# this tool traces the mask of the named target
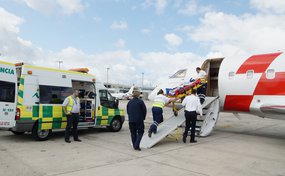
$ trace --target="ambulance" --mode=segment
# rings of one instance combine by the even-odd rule
[[[123,124],[125,119],[124,114],[124,110],[118,108],[118,101],[113,97],[102,83],[95,80],[95,76],[88,73],[88,69],[82,69],[64,70],[40,67],[36,66],[28,65],[21,63],[16,64],[0,61],[0,129],[9,130],[16,135],[21,135],[27,132],[31,132],[33,137],[37,140],[42,141],[47,140],[50,136],[52,132],[61,129],[65,129],[67,123],[66,116],[63,111],[62,104],[65,98],[72,94],[72,89],[77,89],[80,93],[79,97],[81,106],[79,123],[78,128],[85,128],[106,127],[112,131],[116,132],[121,130]]]

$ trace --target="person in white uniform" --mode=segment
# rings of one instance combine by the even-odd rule
[[[197,67],[196,69],[197,75],[198,73],[196,80],[199,79],[200,79],[202,85],[197,89],[197,93],[200,99],[200,103],[203,104],[205,100],[206,93],[207,87],[207,73],[199,67]]]
[[[190,143],[194,143],[198,142],[195,139],[195,133],[197,117],[197,112],[195,111],[199,111],[200,115],[202,116],[203,114],[201,105],[199,97],[197,97],[196,93],[197,93],[195,89],[193,89],[191,93],[191,95],[185,97],[183,101],[182,100],[182,104],[185,108],[185,113],[186,125],[185,130],[183,136],[183,142],[186,143],[186,138],[187,138],[190,127],[191,127],[191,134]]]

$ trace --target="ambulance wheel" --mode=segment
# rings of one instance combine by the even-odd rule
[[[18,135],[22,135],[26,132],[22,132],[12,131],[13,134]]]
[[[119,117],[115,117],[112,121],[110,125],[109,127],[108,125],[108,129],[112,131],[113,132],[117,132],[121,130],[122,126],[122,122],[120,118]]]
[[[33,136],[35,140],[40,141],[44,141],[48,140],[52,132],[52,130],[48,129],[50,130],[42,130],[38,129],[38,124],[36,123],[33,128],[32,133]]]

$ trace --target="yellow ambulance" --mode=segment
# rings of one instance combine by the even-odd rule
[[[79,128],[106,127],[115,132],[120,131],[125,119],[124,114],[124,110],[118,108],[118,101],[112,96],[101,82],[96,81],[94,76],[81,69],[70,71],[28,65],[21,63],[16,64],[0,61],[0,129],[9,130],[18,136],[27,132],[32,132],[33,137],[37,140],[43,141],[48,139],[52,132],[52,130],[63,129],[66,127],[66,117],[62,108],[62,104],[65,98],[72,94],[72,90],[76,89],[80,91],[79,95],[81,107],[80,111]]]

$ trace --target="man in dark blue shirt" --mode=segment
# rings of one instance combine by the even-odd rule
[[[133,99],[128,102],[127,106],[127,110],[129,121],[129,128],[130,130],[133,147],[136,150],[140,151],[140,142],[144,133],[144,122],[146,115],[147,112],[145,104],[140,98],[139,100],[140,92],[138,89],[139,88],[134,88],[133,95]]]

